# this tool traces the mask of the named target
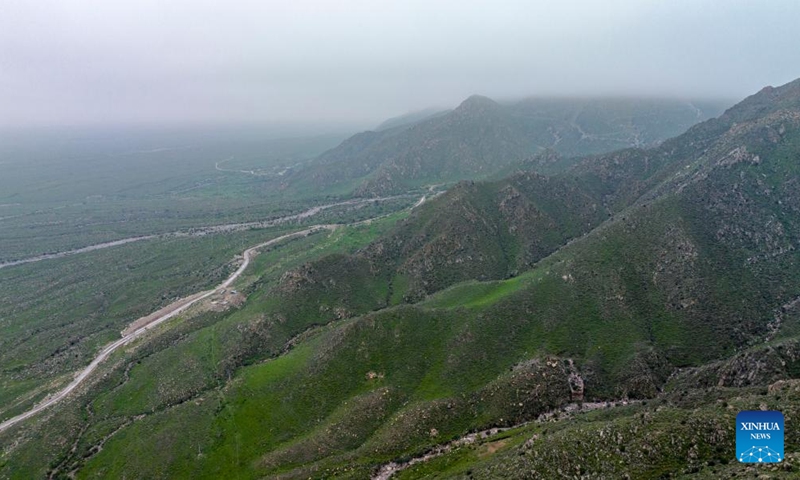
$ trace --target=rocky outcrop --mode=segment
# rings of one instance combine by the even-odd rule
[[[767,386],[776,382],[790,380],[800,376],[800,340],[794,339],[775,344],[751,349],[737,354],[730,358],[696,368],[684,369],[677,372],[673,380],[675,388],[739,387],[760,386]]]

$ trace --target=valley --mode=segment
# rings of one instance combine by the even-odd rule
[[[299,213],[294,214],[263,221],[225,224],[193,228],[189,230],[172,232],[155,235],[149,235],[126,238],[109,242],[83,247],[73,250],[47,254],[12,261],[0,264],[0,268],[9,267],[69,256],[123,245],[134,242],[146,240],[193,236],[201,236],[214,234],[236,232],[254,229],[262,229],[272,227],[291,222],[300,221],[317,215],[322,211],[337,207],[351,207],[369,203],[374,204],[391,200],[405,199],[414,195],[396,195],[398,196],[366,199],[356,199],[312,207]],[[416,204],[421,204],[424,200],[424,196]]]
[[[277,237],[249,248],[241,254],[242,261],[236,270],[218,286],[211,290],[196,293],[176,301],[166,307],[139,319],[123,330],[121,338],[102,348],[97,356],[90,362],[88,366],[76,374],[74,380],[60,391],[50,394],[33,408],[21,414],[0,423],[1,432],[51,406],[62,400],[74,390],[104,361],[116,350],[136,340],[148,331],[173,318],[195,305],[214,295],[224,294],[247,269],[252,259],[260,249],[284,241],[317,233],[323,230],[332,230],[344,225],[330,224],[319,224]],[[369,202],[374,203],[397,197],[389,197],[382,199],[356,200],[314,207],[304,212],[268,222],[245,224],[235,224],[210,227],[193,231],[192,235],[203,235],[224,232],[238,231],[253,228],[261,229],[311,217],[324,210],[343,205],[352,205]],[[23,260],[1,266],[12,266],[87,252],[126,244],[134,241],[147,240],[155,237],[137,237],[84,248],[75,251]],[[423,195],[411,208],[411,210],[421,205],[429,194],[435,195],[435,186],[430,186],[428,194]],[[377,218],[356,221],[353,225],[370,223]],[[170,236],[179,235],[174,233]]]
[[[788,480],[800,478],[800,51],[800,1],[547,1],[543,0],[374,2],[339,0],[194,2],[196,1],[5,1],[0,8],[0,480],[719,480]]]
[[[249,248],[243,252],[241,264],[237,270],[215,289],[197,293],[172,303],[168,307],[157,312],[154,318],[150,315],[134,322],[135,328],[123,333],[122,338],[104,347],[85,369],[76,374],[75,379],[63,389],[46,397],[44,401],[38,404],[32,409],[22,414],[0,423],[0,432],[12,426],[61,401],[84,381],[97,367],[103,361],[117,349],[126,345],[143,335],[149,330],[175,317],[196,304],[216,294],[224,294],[226,288],[230,287],[242,274],[248,267],[252,258],[259,249],[283,241],[300,236],[306,236],[324,229],[336,228],[334,225],[318,225],[296,232],[278,237],[271,240]]]
[[[248,206],[229,216],[203,214],[169,231],[159,214],[140,224],[142,236],[117,236],[106,248],[87,247],[96,234],[47,237],[63,251],[25,257],[19,247],[0,271],[4,302],[0,307],[2,407],[0,478],[114,478],[131,475],[142,478],[525,478],[560,471],[559,475],[646,478],[662,475],[747,475],[746,467],[726,461],[736,411],[765,404],[794,416],[798,351],[800,200],[795,191],[800,126],[800,82],[761,91],[720,114],[666,138],[652,138],[675,127],[675,103],[546,102],[535,100],[506,105],[474,96],[454,110],[360,134],[273,177],[253,165],[211,163],[212,175],[266,189],[265,198],[227,186],[217,193],[238,192]],[[525,147],[498,164],[497,140],[507,147],[537,134],[521,117],[550,122],[541,134],[566,149],[562,153]],[[431,170],[436,154],[454,160],[458,169]],[[789,478],[794,456],[774,474]],[[693,121],[704,120],[690,104],[681,104]],[[658,129],[642,128],[651,109]],[[796,434],[787,432],[787,447],[798,444]],[[596,126],[616,117],[610,132]]]

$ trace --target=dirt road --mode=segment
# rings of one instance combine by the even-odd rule
[[[152,314],[135,321],[141,325],[103,348],[90,364],[78,373],[68,385],[58,392],[48,397],[43,401],[28,411],[10,419],[0,423],[0,432],[5,430],[31,417],[45,409],[61,401],[81,384],[104,361],[116,350],[140,337],[149,330],[178,315],[197,303],[231,286],[244,272],[259,249],[289,239],[310,234],[323,230],[331,230],[337,227],[336,225],[317,225],[304,230],[278,237],[254,246],[244,251],[243,256],[243,261],[239,268],[217,287],[211,290],[200,292],[175,302],[167,310],[162,310],[160,315],[153,316]]]
[[[269,220],[251,222],[235,223],[198,227],[187,230],[157,234],[137,236],[88,246],[72,250],[49,254],[45,254],[23,259],[0,263],[0,269],[15,266],[74,255],[127,244],[140,241],[161,238],[197,236],[212,234],[236,232],[250,229],[267,228],[295,221],[303,220],[316,215],[328,209],[340,206],[353,206],[365,203],[385,201],[405,197],[409,195],[397,195],[377,198],[361,198],[312,207],[299,213]]]
[[[1,432],[61,401],[74,390],[105,360],[116,350],[140,337],[147,331],[185,311],[197,303],[231,286],[244,272],[259,249],[288,239],[313,233],[323,230],[331,230],[344,225],[332,224],[320,224],[289,234],[281,236],[249,248],[243,252],[243,262],[235,272],[214,289],[197,293],[179,300],[171,305],[137,320],[122,332],[122,337],[103,348],[91,363],[77,374],[73,380],[63,389],[47,398],[26,412],[0,423]],[[274,220],[269,222],[283,222],[292,219],[302,219],[315,215],[321,211],[335,206],[355,204],[365,202],[386,200],[406,196],[404,195],[371,199],[358,199],[314,207],[304,212]],[[264,222],[233,224],[206,228],[210,231],[217,232],[239,227],[249,228],[255,225],[263,225]],[[137,237],[133,239],[121,240],[102,245],[120,244],[144,238]],[[96,246],[73,251],[75,253],[106,247]],[[348,224],[355,225],[369,223],[374,218]],[[29,258],[28,262],[20,261],[13,264],[26,263],[37,260]],[[417,205],[425,201],[426,196],[424,194]],[[53,254],[64,256],[71,253]],[[1,268],[10,264],[0,264]]]

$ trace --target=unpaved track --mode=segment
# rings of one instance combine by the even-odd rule
[[[252,247],[244,251],[242,263],[237,270],[216,288],[191,295],[171,305],[169,311],[146,322],[128,334],[104,347],[91,363],[77,374],[71,383],[31,409],[0,424],[0,432],[5,430],[33,416],[43,410],[61,401],[74,390],[105,360],[116,350],[140,337],[147,331],[185,311],[197,303],[231,286],[244,272],[259,249],[291,238],[308,235],[323,230],[332,230],[338,225],[316,225],[300,231],[278,237]]]
[[[346,225],[332,224],[322,224],[309,227],[303,230],[281,236],[249,248],[243,252],[243,261],[237,270],[216,288],[191,295],[172,304],[167,309],[163,309],[163,314],[154,316],[152,313],[135,321],[132,325],[141,324],[132,331],[125,330],[122,337],[103,348],[91,363],[77,374],[73,380],[63,389],[47,398],[26,412],[0,423],[0,433],[22,421],[61,401],[80,385],[94,370],[116,350],[140,337],[149,330],[183,312],[197,303],[231,286],[243,273],[248,267],[251,260],[259,249],[295,237],[307,235],[323,230],[331,230]],[[401,197],[405,195],[371,199],[353,200],[315,207],[301,213],[273,221],[281,222],[290,219],[302,219],[316,214],[323,210],[334,206],[352,204],[373,201],[379,201]],[[377,218],[381,218],[387,215],[383,215],[378,217],[348,224],[353,226],[369,223]],[[221,227],[241,226],[250,226],[254,224],[232,224]],[[419,206],[425,201],[426,195],[425,194],[415,206]],[[428,190],[433,193],[435,185]],[[0,264],[0,268],[8,265]]]
[[[299,213],[270,220],[216,225],[192,228],[187,230],[156,234],[138,236],[87,246],[72,250],[48,254],[44,254],[28,258],[0,263],[0,269],[47,260],[60,258],[140,241],[161,238],[199,236],[211,234],[235,232],[256,228],[267,228],[294,221],[303,220],[316,215],[325,210],[339,206],[357,205],[365,203],[385,201],[405,197],[409,195],[396,195],[386,197],[353,199],[340,202],[312,207]]]
[[[4,268],[52,259],[61,258],[68,256],[121,245],[138,241],[157,238],[159,235],[146,235],[144,236],[132,237],[124,239],[97,244],[68,251],[49,254],[44,254],[24,259],[0,263],[0,268]]]

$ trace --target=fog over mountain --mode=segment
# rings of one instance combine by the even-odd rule
[[[369,127],[388,117],[431,106],[452,107],[474,92],[501,100],[530,96],[645,96],[739,98],[768,84],[779,85],[796,77],[800,56],[796,19],[800,17],[800,3],[790,0],[768,2],[685,0],[669,2],[616,0],[602,2],[488,1],[392,2],[299,0],[291,2],[246,0],[222,3],[207,1],[145,1],[125,3],[81,0],[28,2],[9,0],[0,5],[0,127],[51,125],[137,124],[206,124],[280,122],[342,122]]]

